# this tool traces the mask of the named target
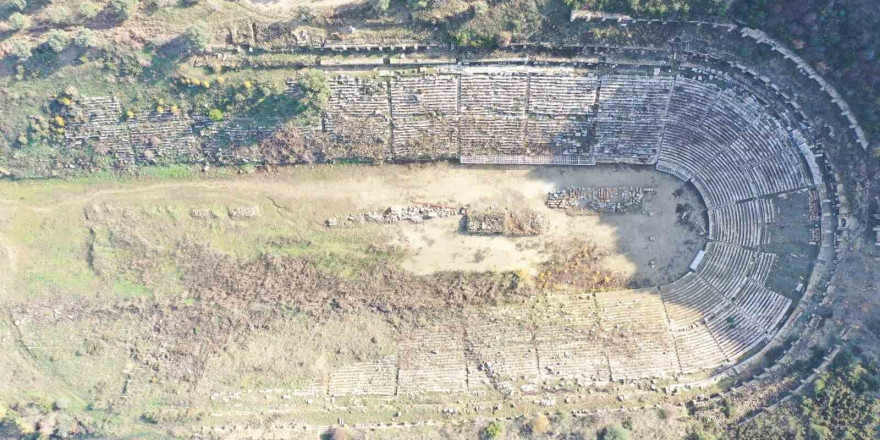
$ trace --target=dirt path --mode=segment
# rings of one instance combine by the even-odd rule
[[[0,302],[10,294],[9,290],[18,272],[18,249],[14,247],[11,241],[5,237],[3,233],[7,223],[14,215],[17,208],[7,200],[0,198],[0,208],[4,214],[4,218],[0,219]]]

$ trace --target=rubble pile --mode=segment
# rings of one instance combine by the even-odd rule
[[[466,229],[469,234],[516,236],[536,236],[547,230],[549,223],[545,217],[529,210],[522,210],[500,209],[494,207],[484,210],[473,210],[466,215]]]
[[[576,211],[582,211],[587,214],[594,213],[619,213],[641,211],[644,200],[654,193],[655,189],[651,187],[626,186],[624,187],[572,187],[549,193],[546,204],[549,208]]]
[[[256,206],[241,206],[241,207],[228,208],[228,214],[230,218],[235,219],[240,219],[253,218],[257,216],[258,212]]]
[[[381,212],[376,211],[349,215],[344,218],[330,218],[325,221],[326,226],[330,227],[349,226],[353,226],[366,223],[373,223],[390,224],[405,221],[412,223],[421,223],[425,220],[437,218],[443,218],[464,213],[463,208],[458,208],[436,205],[410,205],[406,206],[396,206],[390,207]]]

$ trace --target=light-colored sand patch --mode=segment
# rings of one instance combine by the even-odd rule
[[[412,256],[403,264],[405,268],[419,274],[424,274],[439,271],[465,270],[470,271],[514,271],[525,269],[534,272],[537,264],[546,261],[550,256],[544,252],[544,239],[527,237],[514,239],[498,236],[472,236],[459,233],[459,218],[450,218],[417,225],[401,225],[397,244],[413,250]]]

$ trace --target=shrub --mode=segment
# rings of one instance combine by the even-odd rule
[[[663,420],[673,420],[679,417],[680,412],[678,407],[669,404],[665,404],[660,408],[658,412],[658,416]]]
[[[70,402],[67,398],[63,397],[62,398],[56,399],[53,405],[53,407],[57,410],[65,410],[69,408],[70,406]]]
[[[604,428],[600,436],[600,440],[630,440],[631,436],[629,431],[622,426],[618,424],[613,424]]]
[[[70,41],[69,37],[65,31],[55,29],[48,32],[47,44],[52,51],[59,53],[65,49],[69,45]]]
[[[699,428],[691,431],[688,434],[685,438],[685,440],[717,440],[717,437],[713,434],[706,432],[703,429]]]
[[[453,40],[458,46],[462,47],[485,48],[493,47],[497,42],[496,37],[487,34],[465,31],[459,31],[452,35]]]
[[[332,440],[352,440],[353,436],[350,431],[344,428],[336,428],[329,432],[329,438]]]
[[[21,38],[17,38],[10,41],[8,51],[10,54],[15,56],[21,60],[27,60],[32,54],[32,48],[30,42],[26,38],[22,37]]]
[[[388,10],[390,6],[390,0],[370,0],[370,6],[377,11],[383,12]]]
[[[222,111],[218,109],[214,108],[216,109],[211,109],[208,114],[209,118],[213,121],[218,122],[222,120],[223,120],[224,116]]]
[[[550,420],[546,415],[542,414],[538,414],[533,418],[532,418],[529,424],[529,428],[532,435],[541,435],[545,434],[549,431],[550,427]]]
[[[8,8],[12,9],[13,10],[22,11],[27,8],[27,1],[25,0],[9,0],[7,3]]]
[[[79,30],[74,39],[75,44],[83,48],[89,47],[93,45],[95,41],[95,32],[88,28],[84,28]]]
[[[126,19],[132,16],[136,12],[138,5],[138,0],[111,0],[110,7],[114,14],[122,19]]]
[[[188,47],[197,51],[204,51],[208,49],[213,40],[213,35],[208,29],[201,25],[197,25],[187,29],[185,33],[185,37]]]
[[[832,435],[831,430],[827,427],[819,424],[813,423],[809,423],[809,430],[812,437],[818,440],[824,440],[831,439]]]
[[[300,6],[297,11],[299,15],[300,20],[307,22],[311,22],[315,21],[318,17],[317,12],[311,8],[307,6]]]
[[[101,9],[100,5],[92,1],[85,1],[79,5],[77,11],[80,17],[89,20],[96,18],[100,13]]]
[[[63,6],[55,5],[50,6],[45,9],[45,14],[49,21],[55,24],[62,24],[69,21],[71,17],[71,11],[67,7]]]
[[[10,28],[17,31],[24,30],[30,27],[31,23],[30,17],[19,12],[15,12],[9,16],[8,21]]]
[[[486,14],[489,10],[489,6],[487,2],[483,0],[479,0],[473,3],[473,10],[475,15],[482,15]]]
[[[507,31],[501,31],[496,37],[496,44],[500,47],[507,47],[511,44],[512,36],[511,32]]]
[[[482,436],[485,439],[495,439],[500,437],[503,431],[503,424],[499,421],[493,421],[483,429]]]

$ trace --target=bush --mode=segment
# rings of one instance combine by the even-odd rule
[[[487,2],[483,0],[480,0],[473,3],[473,10],[474,14],[478,16],[486,14],[489,10],[489,6]]]
[[[529,428],[532,435],[541,435],[545,434],[549,431],[550,427],[550,420],[546,415],[542,414],[538,414],[533,418],[532,418],[529,424]]]
[[[92,1],[85,1],[79,5],[77,11],[80,17],[89,20],[96,18],[100,13],[101,9],[100,5]]]
[[[669,404],[665,404],[660,408],[658,412],[658,416],[663,420],[673,420],[679,417],[680,412],[678,407]]]
[[[70,406],[70,402],[68,398],[62,397],[63,398],[56,399],[53,405],[54,409],[57,410],[65,410],[69,408]]]
[[[27,60],[32,54],[32,48],[30,42],[26,38],[22,37],[21,38],[17,38],[10,41],[8,51],[11,55],[15,56],[21,60]]]
[[[500,47],[507,47],[511,44],[512,36],[511,32],[505,31],[501,31],[496,37],[496,44]]]
[[[61,24],[65,23],[69,21],[71,17],[71,11],[67,7],[63,6],[54,5],[46,8],[44,13],[48,20],[54,24]]]
[[[17,31],[24,30],[30,27],[31,23],[30,17],[21,13],[17,12],[9,15],[8,21],[10,28]]]
[[[495,439],[500,437],[503,431],[503,424],[499,421],[493,421],[483,429],[482,436],[485,439]]]
[[[111,0],[110,4],[110,8],[115,15],[123,19],[126,19],[132,16],[137,10],[138,4],[138,0]]]
[[[95,41],[95,32],[88,28],[84,28],[79,30],[74,39],[74,43],[78,46],[83,48],[87,48],[93,45]]]
[[[216,109],[211,109],[208,114],[209,118],[213,121],[218,122],[223,120],[224,116],[222,111],[218,109],[214,108]]]
[[[197,25],[187,29],[185,33],[186,44],[192,49],[198,51],[204,51],[208,49],[213,40],[213,35],[208,29],[201,25]]]
[[[314,69],[309,69],[299,78],[298,85],[302,93],[301,99],[301,103],[309,109],[318,111],[323,110],[329,101],[330,93],[330,89],[325,74],[321,71]]]
[[[696,428],[691,430],[685,438],[685,440],[717,440],[717,437],[715,435],[705,431],[701,428]]]
[[[25,0],[9,0],[6,4],[9,9],[13,10],[22,11],[26,9],[27,7],[27,1]]]
[[[344,428],[336,428],[330,431],[328,436],[330,440],[352,440],[354,437],[350,431]]]
[[[59,53],[65,49],[69,45],[70,41],[69,37],[65,31],[55,29],[48,32],[47,44],[52,51]]]
[[[390,0],[370,0],[370,5],[374,10],[378,11],[383,12],[388,10],[390,6]]]
[[[613,424],[604,428],[600,436],[600,440],[631,440],[630,431],[618,424]]]

